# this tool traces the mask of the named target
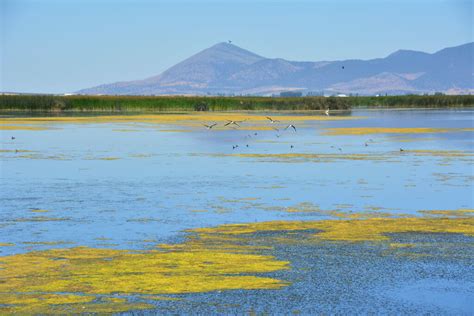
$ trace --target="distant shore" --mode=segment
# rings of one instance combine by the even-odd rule
[[[190,111],[300,111],[323,110],[329,109],[334,110],[346,110],[356,108],[429,108],[474,107],[474,95],[422,95],[382,96],[314,97],[243,97],[239,96],[233,97],[208,96],[202,97],[194,96],[190,97],[184,96],[89,96],[81,95],[65,96],[43,95],[0,95],[0,111],[7,112],[11,111],[32,112],[112,112],[116,113],[145,112]]]

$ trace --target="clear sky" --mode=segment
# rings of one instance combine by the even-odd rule
[[[0,91],[59,93],[70,92],[100,84],[120,81],[141,79],[158,74],[172,65],[213,44],[231,39],[236,45],[266,57],[279,57],[292,60],[311,61],[357,58],[364,59],[383,57],[399,49],[410,49],[431,52],[473,41],[473,6],[471,0],[328,0],[324,1],[294,0],[160,0],[155,1],[133,0],[0,0],[0,50],[1,66]]]

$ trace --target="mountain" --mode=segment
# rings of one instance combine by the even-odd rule
[[[408,50],[399,50],[386,57],[369,60],[355,60],[308,62],[289,61],[281,58],[272,59],[263,57],[229,43],[219,43],[194,55],[170,68],[159,75],[142,80],[106,84],[78,91],[79,94],[146,95],[172,95],[237,94],[268,95],[288,91],[315,92],[371,95],[376,94],[386,94],[427,93],[440,92],[457,94],[474,92],[473,70],[473,57],[474,43],[443,49],[433,54]]]

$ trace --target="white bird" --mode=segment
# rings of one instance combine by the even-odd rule
[[[285,130],[291,127],[292,128],[293,128],[296,133],[296,127],[292,124],[291,124],[289,125],[285,128]]]
[[[329,109],[328,109],[325,111],[325,115],[328,116],[329,116]]]
[[[272,118],[268,117],[266,117],[272,124],[277,122],[281,122],[278,120],[273,120]]]
[[[229,122],[223,125],[226,126],[233,124],[231,125],[234,125],[241,127],[240,126],[238,123],[238,122],[239,121],[227,120]],[[241,122],[240,120],[239,122]]]
[[[203,126],[204,126],[208,129],[212,129],[213,127],[217,125],[217,123],[216,123],[209,125],[203,124]]]

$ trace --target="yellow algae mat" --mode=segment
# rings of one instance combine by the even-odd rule
[[[156,249],[145,251],[102,249],[82,247],[38,251],[1,257],[0,264],[0,310],[1,314],[88,313],[107,313],[154,308],[149,300],[157,300],[157,295],[166,295],[226,290],[278,289],[290,285],[285,281],[266,276],[266,273],[292,268],[290,262],[280,260],[269,254],[275,245],[290,239],[294,232],[305,232],[316,245],[321,242],[366,243],[385,243],[390,247],[390,233],[440,233],[474,235],[474,210],[436,210],[422,212],[423,216],[397,217],[373,212],[367,217],[314,221],[278,221],[242,224],[223,225],[211,228],[190,229],[188,238],[182,244],[160,245]],[[264,232],[278,232],[271,242],[259,243],[258,234]],[[126,295],[134,295],[139,300],[128,301]],[[161,299],[174,299],[165,296]]]
[[[305,114],[297,115],[284,115],[274,116],[279,120],[278,124],[271,124],[266,115],[238,113],[195,113],[148,115],[124,115],[90,116],[52,117],[3,118],[0,119],[0,130],[41,130],[55,127],[59,124],[86,124],[109,123],[119,123],[169,125],[192,127],[203,127],[203,124],[219,123],[214,129],[223,129],[225,124],[232,121],[239,125],[232,124],[225,128],[238,127],[247,130],[270,130],[275,126],[279,124],[283,125],[296,122],[301,123],[307,121],[331,121],[359,119],[361,117],[345,116],[333,116],[309,115]],[[122,129],[117,131],[126,131]]]

